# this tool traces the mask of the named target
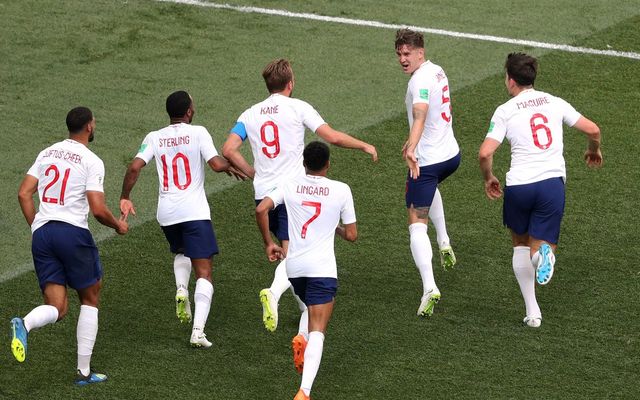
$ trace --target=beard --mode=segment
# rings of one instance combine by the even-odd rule
[[[94,132],[91,132],[89,137],[88,140],[89,142],[93,142],[94,138]]]

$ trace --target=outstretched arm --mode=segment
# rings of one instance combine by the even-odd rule
[[[31,226],[35,217],[36,213],[35,205],[34,201],[33,196],[37,191],[38,179],[31,175],[27,174],[23,180],[19,189],[18,198],[22,212],[28,225]]]
[[[482,172],[484,180],[485,192],[488,197],[493,200],[497,199],[502,195],[502,191],[499,180],[493,175],[492,169],[493,155],[501,143],[496,140],[491,138],[486,138],[480,148],[478,158],[479,158],[480,168]]]
[[[127,217],[123,214],[120,219],[116,219],[107,206],[105,200],[105,196],[103,192],[95,191],[87,191],[86,194],[91,212],[96,219],[103,225],[113,228],[117,233],[122,235],[127,233],[128,229],[128,225],[125,219]]]
[[[332,128],[327,124],[324,124],[316,129],[315,133],[330,144],[345,148],[358,149],[370,155],[371,155],[373,162],[377,161],[378,157],[376,148],[372,145],[355,138],[347,134]]]
[[[573,127],[585,133],[588,137],[588,147],[584,154],[584,158],[588,166],[594,168],[602,167],[603,159],[600,146],[601,140],[601,135],[600,128],[592,121],[584,117],[580,117],[579,119]]]
[[[244,173],[248,177],[253,178],[255,174],[255,170],[246,160],[242,155],[239,150],[243,142],[241,138],[236,133],[231,132],[227,138],[223,146],[222,151],[223,156],[237,169]]]
[[[216,172],[224,172],[230,176],[234,176],[238,180],[244,180],[249,177],[244,173],[233,166],[226,158],[219,156],[215,156],[210,159],[207,162],[211,169]]]
[[[146,164],[144,160],[136,157],[132,161],[129,166],[123,180],[122,189],[120,199],[120,209],[121,213],[125,219],[131,214],[136,215],[135,209],[132,201],[129,199],[130,193],[137,181],[141,170]]]

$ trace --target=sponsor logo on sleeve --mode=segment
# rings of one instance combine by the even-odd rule
[[[492,121],[491,121],[489,126],[488,133],[491,133],[493,130],[495,126],[495,123]]]
[[[427,89],[420,89],[419,92],[419,96],[421,99],[428,100],[429,96],[429,90]]]
[[[138,153],[142,153],[147,148],[147,144],[143,143],[142,145],[141,143],[140,149],[139,147]]]

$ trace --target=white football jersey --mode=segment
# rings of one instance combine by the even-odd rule
[[[314,132],[325,122],[316,110],[309,104],[301,100],[273,93],[270,97],[243,112],[231,132],[241,137],[243,141],[248,138],[250,143],[254,160],[255,175],[253,181],[255,193],[255,199],[262,199],[273,188],[293,177],[304,175],[303,158],[305,126]]]
[[[428,105],[428,111],[422,135],[416,148],[416,156],[421,167],[446,161],[457,155],[460,151],[452,129],[452,119],[450,95],[450,90],[447,76],[441,67],[426,60],[412,75],[409,81],[405,100],[410,129],[413,125],[413,114],[412,109],[414,104],[423,103]]]
[[[356,223],[355,211],[351,191],[347,184],[324,177],[309,175],[302,175],[273,190],[265,196],[272,199],[276,206],[285,203],[288,215],[288,223],[289,243],[286,267],[289,278],[302,277],[320,277],[337,278],[337,270],[334,249],[334,242],[335,230],[341,219],[343,224]]]
[[[528,88],[497,108],[491,120],[487,137],[492,138],[500,142],[506,137],[511,147],[511,164],[510,169],[506,176],[506,185],[511,186],[532,183],[555,177],[566,179],[565,161],[563,157],[563,123],[573,126],[581,116],[571,105],[564,100],[547,93]]]
[[[104,177],[105,171],[103,161],[84,145],[72,139],[67,139],[51,146],[40,152],[36,160],[27,173],[38,179],[39,208],[31,227],[32,232],[51,220],[65,222],[88,230],[88,214],[90,210],[86,195],[86,191],[94,191],[103,192]]]
[[[210,211],[204,188],[205,174],[205,163],[214,157],[218,155],[211,136],[205,127],[182,123],[178,123],[150,133],[145,138],[136,156],[147,163],[155,157],[159,181],[159,194],[157,214],[157,220],[162,227],[187,221],[204,220],[211,220]]]

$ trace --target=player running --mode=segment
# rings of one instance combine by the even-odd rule
[[[291,97],[294,87],[294,75],[289,61],[284,59],[276,59],[266,66],[262,74],[270,94],[268,98],[243,112],[232,129],[223,147],[223,154],[233,165],[244,171],[251,171],[250,175],[253,179],[256,205],[260,202],[271,189],[298,176],[305,176],[302,161],[305,127],[329,143],[340,147],[358,149],[372,156],[373,161],[377,161],[377,153],[375,147],[330,127],[310,104]],[[269,288],[261,290],[260,297],[263,309],[263,321],[266,329],[272,332],[276,330],[278,322],[278,303],[282,294],[291,286],[286,274],[286,261],[282,260],[276,268],[273,282]],[[269,213],[269,229],[280,242],[286,257],[288,246],[287,214],[286,205],[282,204]],[[252,168],[239,151],[245,139],[249,139],[254,161]],[[302,313],[305,309],[304,304],[298,303]]]
[[[289,218],[288,230],[290,241],[289,251],[287,255],[286,272],[296,295],[307,307],[301,318],[299,332],[292,341],[295,369],[303,374],[300,388],[294,400],[308,400],[314,379],[318,371],[322,355],[325,332],[333,310],[337,288],[337,270],[334,249],[334,237],[336,233],[344,239],[353,242],[357,237],[356,217],[350,187],[344,183],[332,180],[326,177],[329,166],[329,149],[326,144],[319,142],[311,142],[304,149],[304,164],[306,175],[298,176],[267,193],[256,209],[256,218],[264,241],[266,253],[270,261],[282,259],[285,250],[274,243],[269,232],[269,211],[282,204],[287,207]],[[345,225],[339,226],[340,220]]]
[[[32,231],[32,251],[35,269],[44,298],[44,304],[33,309],[23,318],[16,317],[11,320],[11,349],[14,356],[19,362],[24,362],[27,355],[27,336],[32,330],[62,320],[68,311],[67,286],[77,290],[81,305],[77,325],[77,375],[74,383],[81,385],[103,382],[108,379],[105,374],[93,372],[90,367],[90,361],[98,330],[98,305],[103,273],[99,253],[88,227],[88,215],[90,211],[101,224],[112,228],[119,234],[126,234],[129,226],[123,219],[117,220],[106,205],[103,186],[105,171],[103,161],[87,147],[94,138],[96,122],[91,111],[85,107],[76,107],[65,116],[70,138],[44,149],[28,171],[19,189],[19,201],[22,212]],[[40,203],[37,214],[33,197],[37,191]]]
[[[442,264],[445,269],[454,267],[456,260],[447,235],[442,199],[437,185],[457,170],[461,160],[460,150],[453,133],[449,83],[446,75],[441,67],[425,59],[423,34],[407,29],[399,29],[396,34],[395,47],[397,56],[404,73],[411,75],[405,99],[410,130],[409,136],[403,148],[403,156],[409,168],[406,181],[406,205],[408,213],[411,252],[422,279],[423,287],[423,295],[417,312],[419,316],[428,317],[432,315],[436,303],[441,299],[441,294],[435,282],[432,265],[433,254],[427,231],[429,218],[433,222],[436,232]]]
[[[536,58],[522,53],[512,53],[507,56],[505,84],[512,99],[497,108],[491,120],[488,133],[479,150],[479,162],[483,174],[486,195],[493,201],[503,195],[499,180],[492,173],[493,155],[505,137],[511,145],[511,167],[506,176],[506,185],[504,190],[503,223],[510,229],[513,246],[512,266],[525,302],[526,315],[523,321],[529,328],[541,326],[542,315],[535,296],[535,281],[542,285],[547,284],[554,273],[555,255],[565,203],[565,188],[566,172],[563,154],[563,123],[580,130],[588,136],[588,147],[584,155],[588,167],[601,167],[603,162],[600,146],[601,134],[598,126],[580,114],[564,100],[533,88],[538,66]]]
[[[211,221],[210,210],[204,188],[205,171],[204,166],[205,161],[215,172],[226,172],[239,178],[246,176],[237,171],[223,158],[219,156],[207,129],[201,126],[190,125],[196,111],[191,97],[186,91],[177,91],[168,96],[166,106],[170,119],[170,125],[146,136],[138,152],[128,168],[123,183],[120,205],[122,215],[136,214],[130,194],[142,169],[155,157],[159,183],[159,193],[157,219],[174,254],[174,270],[176,285],[176,313],[181,323],[189,323],[192,319],[188,288],[192,267],[196,278],[194,298],[195,308],[190,342],[193,347],[209,348],[212,344],[206,337],[204,329],[209,313],[214,290],[212,282],[212,257],[219,252]]]

